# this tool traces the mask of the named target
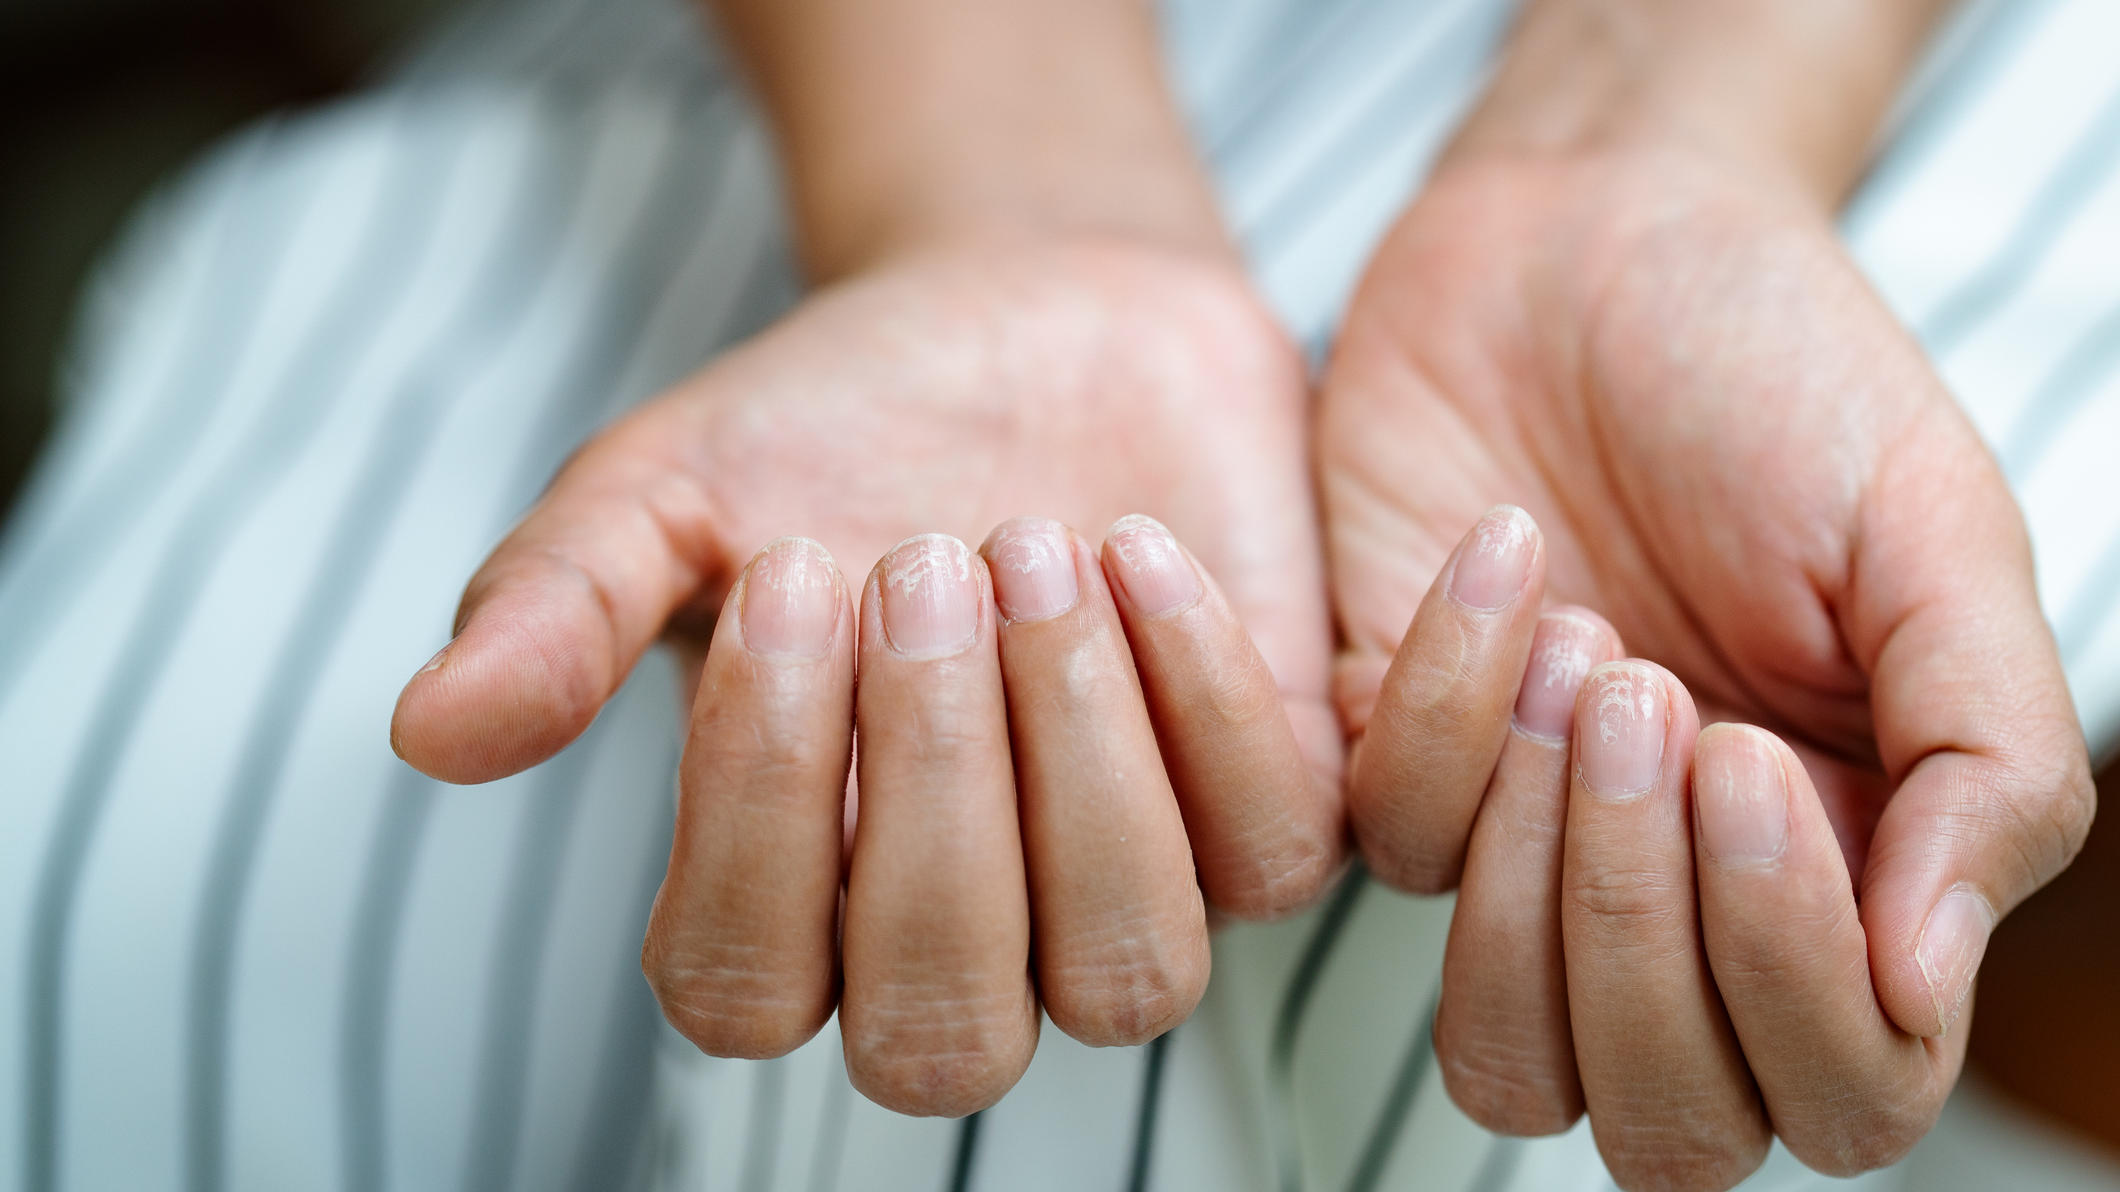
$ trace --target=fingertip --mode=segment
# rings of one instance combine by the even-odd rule
[[[1665,787],[1688,761],[1698,728],[1689,692],[1667,668],[1635,657],[1598,665],[1590,670],[1577,693],[1574,725],[1577,774],[1586,792],[1608,799],[1628,800]]]
[[[1451,599],[1466,609],[1486,613],[1498,612],[1514,606],[1532,589],[1543,562],[1543,538],[1537,524],[1525,510],[1506,503],[1489,509],[1462,539],[1452,559],[1444,588]]]
[[[1206,591],[1197,568],[1168,528],[1148,515],[1130,514],[1113,523],[1106,533],[1101,557],[1115,594],[1122,597],[1121,606],[1148,618],[1173,615],[1197,603]]]
[[[844,578],[827,550],[813,539],[791,536],[770,541],[751,558],[740,577],[734,594],[743,645],[755,656],[800,659],[819,659],[831,653],[847,615],[848,599]]]
[[[1620,656],[1619,636],[1600,615],[1578,606],[1564,606],[1542,613],[1533,632],[1530,652],[1512,715],[1519,730],[1546,741],[1566,743],[1573,716],[1577,695],[1591,668]]]
[[[1055,519],[1040,517],[1016,517],[998,524],[977,550],[990,574],[996,605],[1003,621],[1010,624],[1050,620],[1076,609],[1082,597],[1085,548],[1071,529]]]
[[[393,713],[390,734],[393,751],[417,770],[439,780],[464,786],[489,782],[517,773],[552,757],[572,741],[592,722],[605,694],[603,680],[592,674],[593,664],[577,652],[549,644],[560,638],[519,622],[502,623],[483,615],[474,617],[443,654],[416,673],[401,692]]]

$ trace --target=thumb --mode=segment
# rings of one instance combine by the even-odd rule
[[[556,754],[583,731],[676,612],[698,600],[720,570],[716,519],[704,485],[674,447],[685,440],[667,426],[671,406],[651,406],[602,434],[568,463],[536,506],[493,552],[467,585],[453,640],[405,685],[390,728],[393,747],[409,764],[434,777],[457,783],[486,782],[518,772]]]
[[[1870,671],[1872,709],[1881,759],[1896,788],[1877,827],[1863,884],[1862,913],[1879,1000],[1898,1027],[1923,1038],[1946,1034],[1966,1004],[1990,934],[1999,918],[2064,869],[2084,843],[2096,803],[2088,756],[2051,633],[2038,606],[2026,530],[1997,470],[1968,427],[1952,423],[1903,440],[1883,463],[1858,530],[1853,598],[1845,624],[1850,647]]]

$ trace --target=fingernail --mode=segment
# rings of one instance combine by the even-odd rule
[[[1915,954],[1929,987],[1940,1025],[1939,1035],[1947,1033],[1959,1016],[1969,994],[1996,919],[1987,901],[1971,888],[1959,887],[1947,892],[1933,908],[1925,924]]]
[[[1140,612],[1152,616],[1174,611],[1195,602],[1202,593],[1201,582],[1191,563],[1169,531],[1157,521],[1142,515],[1131,515],[1116,522],[1107,534],[1107,542],[1117,562],[1114,568],[1125,595]]]
[[[415,677],[437,671],[443,667],[449,654],[457,639],[453,638],[442,647],[415,673]]]
[[[822,545],[805,538],[783,538],[767,545],[751,562],[744,580],[740,621],[745,645],[756,654],[820,658],[830,649],[841,605],[836,568]]]
[[[1452,599],[1472,609],[1490,611],[1506,607],[1516,599],[1526,583],[1535,547],[1535,526],[1528,514],[1515,506],[1503,505],[1488,511],[1475,526],[1460,547],[1447,590]]]
[[[1632,663],[1612,663],[1595,668],[1585,681],[1579,701],[1576,741],[1579,772],[1586,790],[1601,797],[1621,799],[1642,795],[1654,786],[1660,773],[1666,729],[1666,696],[1661,678],[1648,667]]]
[[[1059,522],[1040,518],[1018,518],[997,527],[986,547],[1000,612],[1011,622],[1035,621],[1057,616],[1074,607],[1078,598],[1078,584],[1072,543],[1066,530]]]
[[[1541,737],[1565,742],[1574,714],[1577,695],[1584,678],[1597,659],[1604,641],[1601,628],[1580,618],[1563,614],[1550,614],[1541,618],[1535,630],[1529,662],[1513,715],[1520,730]]]
[[[1788,799],[1786,777],[1778,752],[1760,729],[1728,724],[1711,726],[1702,733],[1696,752],[1694,791],[1702,843],[1708,855],[1725,864],[1747,864],[1771,861],[1782,855],[1787,839]]]
[[[890,646],[899,653],[919,657],[940,657],[960,651],[978,634],[980,590],[972,574],[973,559],[968,547],[949,535],[931,534],[908,539],[893,550],[883,561],[879,599],[884,630]]]

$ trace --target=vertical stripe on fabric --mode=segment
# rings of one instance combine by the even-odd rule
[[[199,371],[202,359],[230,372],[228,353],[200,351],[202,341],[225,342],[229,320],[205,317],[235,303],[258,302],[275,255],[254,250],[278,239],[245,216],[293,224],[283,210],[296,205],[263,200],[291,184],[292,170],[274,177],[265,169],[281,139],[281,119],[270,116],[173,182],[161,185],[145,200],[89,279],[60,366],[60,410],[66,415],[7,514],[0,540],[0,615],[8,624],[20,621],[15,584],[49,590],[52,567],[47,554],[71,562],[85,551],[64,549],[73,537],[109,537],[110,505],[119,497],[131,498],[158,469],[175,470],[189,452],[186,442],[206,425],[217,402],[169,403],[182,408],[153,407],[151,392],[170,388],[167,378]],[[87,374],[111,338],[147,322],[138,292],[118,289],[158,269],[187,273],[164,295],[175,315],[157,321],[172,328],[158,383],[142,384],[149,396],[110,392],[106,383],[125,379]],[[120,440],[104,467],[91,471],[82,457],[100,421]],[[115,407],[130,403],[148,405],[139,428],[115,426]],[[199,244],[189,269],[175,243],[195,234]],[[67,509],[61,502],[62,481],[81,490]],[[217,400],[229,389],[225,383],[206,396]]]
[[[1433,1062],[1433,1024],[1441,992],[1439,987],[1428,999],[1424,1013],[1417,1020],[1384,1102],[1347,1184],[1348,1192],[1372,1192],[1379,1187]]]
[[[747,1065],[751,1077],[746,1136],[739,1180],[741,1192],[770,1192],[776,1185],[776,1169],[787,1097],[787,1074],[784,1062],[764,1061]]]
[[[1351,18],[1363,12],[1370,0],[1329,0],[1326,4],[1284,5],[1277,19],[1266,23],[1258,44],[1248,48],[1249,69],[1237,73],[1249,82],[1239,101],[1198,134],[1204,159],[1221,165],[1235,148],[1248,142],[1275,106],[1325,51],[1332,47]]]
[[[564,375],[541,431],[533,436],[519,491],[532,491],[533,478],[549,473],[548,451],[574,446],[588,430],[566,397],[602,389],[605,400],[587,408],[607,416],[630,397],[619,388],[627,363],[640,355],[655,312],[667,304],[688,254],[671,250],[674,242],[698,243],[717,212],[703,209],[695,187],[685,182],[705,177],[733,135],[732,113],[724,108],[708,133],[679,135],[677,150],[664,155],[647,191],[649,202],[613,265],[612,276],[629,282],[599,307],[600,334]],[[550,931],[551,900],[542,896],[562,856],[564,840],[579,802],[568,791],[553,795],[541,779],[528,829],[512,866],[502,937],[520,942],[516,951],[504,952],[489,983],[494,1011],[508,1005],[534,1006],[537,967]],[[520,1074],[493,1076],[494,1068],[512,1068],[526,1041],[529,1018],[512,1035],[488,1034],[481,1063],[479,1120],[489,1124],[502,1114],[508,1122],[485,1145],[470,1151],[473,1164],[481,1153],[510,1170],[522,1106]],[[693,88],[680,88],[674,127],[683,128],[716,97]],[[480,1185],[467,1176],[467,1186],[506,1186],[507,1180]],[[506,1142],[505,1159],[496,1149]],[[695,234],[685,239],[688,224]]]
[[[2105,546],[2074,598],[2057,619],[2056,634],[2064,656],[2082,653],[2091,647],[2108,619],[2120,610],[2120,571],[2120,537]]]
[[[976,1159],[983,1113],[975,1112],[960,1120],[957,1140],[946,1185],[948,1192],[967,1192],[972,1186],[972,1175]]]
[[[397,972],[396,930],[405,912],[418,846],[442,785],[406,767],[390,787],[369,844],[349,942],[348,990],[340,1025],[340,1088],[341,1156],[346,1187],[354,1192],[367,1192],[384,1187],[388,1165],[388,1139],[385,1122],[383,1061],[387,1036],[386,1009]]]
[[[1369,882],[1367,871],[1358,864],[1332,894],[1300,956],[1282,995],[1270,1044],[1268,1079],[1268,1104],[1278,1164],[1279,1187],[1285,1192],[1303,1192],[1301,1131],[1297,1115],[1294,1076],[1296,1051],[1308,1007],[1330,958]]]
[[[654,1120],[649,1076],[661,1014],[639,969],[639,945],[627,935],[611,969],[619,986],[614,1008],[603,1033],[601,1059],[589,1104],[596,1107],[596,1118],[586,1125],[570,1186],[580,1192],[604,1192],[615,1185],[638,1186],[648,1157],[644,1133]],[[669,853],[672,823],[665,818],[649,846],[634,904],[644,909],[650,905],[664,873],[657,863]],[[678,759],[673,747],[659,772],[675,774]],[[620,1172],[631,1173],[631,1179],[614,1178]]]
[[[1466,1192],[1503,1192],[1510,1185],[1521,1166],[1528,1144],[1527,1139],[1505,1136],[1493,1136],[1487,1153]]]
[[[1894,131],[1889,142],[1853,188],[1858,205],[1864,195],[1889,193],[1933,155],[1961,118],[1997,82],[2004,69],[2055,5],[2056,0],[1999,0],[1981,17],[1981,22],[1966,38],[1967,49],[1930,82],[1926,92]]]
[[[2114,305],[2073,342],[2053,369],[2044,377],[2006,435],[1999,450],[2003,467],[2013,484],[2022,484],[2057,442],[2071,415],[2108,380],[2116,367],[2120,367],[2120,304]]]
[[[348,971],[355,983],[341,1025],[345,1062],[341,1092],[348,1181],[355,1189],[381,1186],[387,1149],[383,1120],[382,1056],[387,1035],[384,1010],[396,959],[395,934],[404,910],[406,887],[439,786],[407,769],[391,787],[369,847],[350,941]],[[542,168],[511,191],[512,203],[498,218],[509,230],[496,240],[496,252],[439,342],[448,346],[468,338],[498,340],[528,317],[550,254],[540,251],[540,241],[568,223],[578,202],[591,140],[584,135],[557,137],[558,159],[532,158]],[[463,378],[451,378],[450,393],[468,390]]]
[[[117,764],[156,684],[219,556],[259,494],[278,479],[337,403],[320,400],[268,403],[233,457],[245,463],[216,474],[186,513],[160,553],[148,590],[156,595],[131,626],[65,785],[58,827],[43,860],[33,901],[26,1053],[30,1124],[25,1151],[25,1184],[33,1192],[46,1192],[56,1184],[61,1132],[61,1061],[66,1015],[62,992],[72,918],[88,851],[110,795]],[[378,329],[381,321],[364,322],[362,316],[387,307],[387,296],[417,264],[419,236],[405,236],[405,227],[419,228],[417,155],[402,154],[382,181],[357,240],[369,247],[330,294],[320,317],[307,327],[299,359],[323,358],[331,363],[319,375],[343,376],[368,347],[366,335],[349,334],[347,328]],[[413,124],[409,105],[401,105],[396,119]]]
[[[299,600],[297,620],[277,654],[242,744],[230,792],[218,815],[193,948],[186,1012],[190,1031],[186,1055],[187,1185],[197,1192],[224,1184],[232,986],[237,933],[274,795],[303,718],[322,678],[322,665],[337,644],[372,558],[379,552],[414,475],[430,450],[436,427],[470,386],[439,382],[408,382],[391,397],[350,493],[339,510],[320,563]],[[418,183],[429,163],[406,151],[398,161],[407,170],[406,207],[389,226],[416,259],[430,248],[439,207]],[[368,338],[380,330],[382,319],[362,328],[351,316],[330,326],[350,338]],[[388,309],[388,301],[375,301],[362,311]],[[468,314],[479,309],[474,300],[460,309]],[[513,256],[503,250],[495,259],[506,264]],[[444,156],[454,156],[454,143],[444,147]]]
[[[638,341],[652,322],[649,313],[663,305],[685,254],[668,251],[689,221],[704,230],[714,212],[700,212],[693,193],[678,180],[703,172],[727,139],[719,135],[680,137],[679,151],[666,155],[646,193],[649,199],[609,273],[629,283],[598,308],[602,334],[553,389],[510,487],[526,500],[546,478],[556,458],[624,397],[609,383],[603,403],[570,401],[611,376],[638,352]],[[509,916],[500,933],[508,941],[489,981],[490,998],[511,1000],[499,1010],[512,1017],[531,1012],[511,999],[533,994],[534,972],[545,942],[549,904],[536,897],[557,861],[553,842],[562,840],[575,800],[548,792],[557,775],[537,781],[532,822],[510,871]],[[395,959],[405,909],[403,895],[381,887],[410,880],[397,855],[418,852],[430,822],[426,814],[387,813],[369,853],[361,897],[362,912],[380,916],[356,935],[368,964]],[[480,1156],[497,1165],[502,1184],[512,1167],[521,1111],[520,1080],[506,1075],[523,1031],[518,1029],[502,1040],[489,1031],[482,1048],[476,1136],[486,1141],[471,1150],[466,1183],[477,1183]],[[348,1150],[384,1149],[380,1069],[365,1071],[345,1088]],[[514,326],[533,308],[529,298],[543,287],[504,268],[491,273],[493,288],[465,311],[491,320],[493,311],[514,309],[502,322]],[[562,142],[571,150],[543,185],[522,188],[544,197],[544,206],[571,210],[578,198],[590,139]],[[349,1031],[378,1053],[387,1031],[388,986],[367,985],[348,1010]],[[707,107],[696,90],[679,89],[677,111],[687,114]],[[549,266],[552,255],[529,246],[511,255],[520,261]],[[431,790],[414,795],[402,787],[394,797],[424,807],[432,802]]]
[[[65,598],[114,552],[130,526],[156,505],[200,448],[200,439],[225,403],[245,353],[238,349],[255,324],[273,265],[288,249],[301,206],[260,177],[285,135],[277,119],[252,135],[215,208],[205,273],[191,305],[198,318],[188,321],[160,392],[183,397],[145,398],[151,412],[104,473],[90,483],[78,509],[62,511],[40,527],[23,522],[11,536],[0,584],[0,706],[4,706],[48,635],[50,621],[69,606]]]
[[[2116,88],[2088,127],[2044,180],[2000,249],[1970,277],[1953,289],[1919,325],[1919,335],[1937,355],[1960,342],[2004,305],[2036,271],[2081,208],[2111,174],[2120,157],[2120,88]]]
[[[808,1192],[836,1192],[840,1181],[852,1093],[851,1086],[840,1070],[827,1073],[824,1083],[824,1100],[821,1107],[812,1164],[808,1184]]]
[[[1174,1028],[1149,1042],[1144,1049],[1142,1078],[1127,1185],[1128,1192],[1148,1192],[1160,1101],[1166,1068],[1167,1052],[1177,1032]]]
[[[1347,114],[1345,119],[1329,129],[1314,130],[1326,145],[1303,172],[1307,184],[1291,185],[1269,198],[1243,231],[1247,242],[1263,245],[1291,244],[1319,206],[1318,190],[1334,188],[1377,153],[1376,145],[1393,143],[1394,135],[1415,119],[1415,114],[1434,107],[1457,80],[1444,67],[1447,63],[1477,58],[1478,43],[1488,33],[1487,9],[1480,3],[1459,3],[1458,10],[1420,27],[1425,43],[1400,70],[1400,79],[1368,106]]]
[[[506,914],[497,934],[480,1025],[481,1037],[474,1109],[462,1183],[467,1192],[500,1192],[514,1186],[522,1108],[530,1066],[528,1045],[540,992],[538,977],[548,923],[558,890],[552,878],[565,851],[567,833],[581,804],[592,763],[614,737],[611,717],[599,717],[583,737],[536,771],[530,816],[507,874]]]

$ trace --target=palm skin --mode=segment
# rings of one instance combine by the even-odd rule
[[[1329,779],[1337,776],[1340,738],[1328,700],[1329,626],[1305,444],[1307,408],[1299,361],[1232,262],[1111,238],[918,249],[820,290],[780,322],[602,433],[580,451],[525,523],[470,583],[447,674],[407,695],[393,734],[402,754],[451,781],[488,781],[552,755],[585,726],[652,638],[667,638],[696,666],[737,570],[763,542],[792,533],[819,539],[856,580],[895,543],[913,533],[948,531],[975,542],[999,521],[1025,514],[1053,516],[1094,534],[1120,516],[1144,511],[1166,522],[1218,582],[1277,679],[1304,755]]]
[[[1872,717],[1872,671],[1911,594],[1892,590],[1889,560],[1943,538],[1970,536],[1992,549],[1987,576],[1964,579],[2020,602],[2029,594],[2028,557],[2016,510],[1990,457],[1912,343],[1847,262],[1822,219],[1799,203],[1731,185],[1710,169],[1675,160],[1479,163],[1437,180],[1390,236],[1352,307],[1325,388],[1319,446],[1332,581],[1346,640],[1337,683],[1343,711],[1356,727],[1411,613],[1459,534],[1489,505],[1506,499],[1528,508],[1548,533],[1548,600],[1580,603],[1606,613],[1632,652],[1667,664],[1701,701],[1704,719],[1746,719],[1787,735],[1811,767],[1858,882],[1872,830],[1890,790]],[[2073,724],[2022,726],[2066,741]]]
[[[1494,1129],[1526,1134],[1564,1128],[1586,1109],[1621,1186],[1724,1187],[1757,1166],[1770,1129],[1818,1169],[1846,1175],[1896,1160],[1927,1129],[1956,1077],[1966,1032],[1955,1029],[1993,921],[2058,872],[2081,846],[2094,804],[2083,743],[2035,593],[2023,522],[1991,458],[1911,341],[1862,281],[1815,206],[1700,159],[1609,153],[1571,158],[1499,158],[1447,166],[1391,232],[1351,306],[1322,394],[1318,448],[1330,578],[1343,635],[1334,696],[1355,742],[1349,804],[1358,844],[1384,881],[1425,893],[1465,880],[1436,1047],[1459,1105]],[[1669,667],[1678,693],[1657,791],[1640,802],[1583,797],[1587,759],[1616,748],[1603,692],[1656,673],[1635,662],[1585,684],[1575,710],[1572,772],[1526,822],[1518,799],[1469,845],[1423,785],[1463,760],[1419,748],[1440,707],[1408,692],[1459,689],[1492,661],[1417,646],[1457,538],[1497,501],[1522,505],[1544,529],[1543,599],[1603,612],[1630,653]],[[1793,748],[1796,777],[1732,779],[1743,729],[1699,734],[1696,725],[1726,719],[1761,725]],[[1711,854],[1704,803],[1726,824],[1736,807],[1785,843],[1758,861]],[[1506,751],[1487,796],[1509,789]]]
[[[991,525],[1025,513],[1047,514],[1095,532],[1125,514],[1147,510],[1168,523],[1217,579],[1286,690],[1300,740],[1322,766],[1335,756],[1326,690],[1327,624],[1315,524],[1301,449],[1305,408],[1298,361],[1237,275],[1212,265],[1132,247],[1082,246],[1059,251],[915,260],[824,293],[791,318],[674,393],[662,415],[686,425],[676,434],[721,521],[718,551],[733,569],[756,545],[784,532],[810,533],[857,571],[912,532],[942,529],[976,541]]]

